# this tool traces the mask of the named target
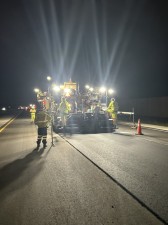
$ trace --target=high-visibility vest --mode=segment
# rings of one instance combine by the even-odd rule
[[[111,101],[109,104],[108,109],[107,107],[107,112],[114,113],[118,111],[118,103],[115,101]]]
[[[62,101],[64,102],[61,102],[58,109],[60,112],[60,113],[64,114],[62,113],[68,114],[68,113],[71,109],[70,104],[66,101]]]
[[[48,126],[49,122],[50,124],[51,118],[45,111],[40,111],[36,114],[35,123],[39,128],[42,128]]]

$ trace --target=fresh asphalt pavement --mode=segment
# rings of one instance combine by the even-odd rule
[[[49,145],[45,150],[41,148],[39,151],[34,150],[36,137],[36,127],[30,123],[30,119],[20,119],[18,118],[11,123],[1,132],[0,139],[0,167],[0,178],[1,182],[0,191],[0,224],[6,225],[7,224],[42,224],[60,224],[58,225],[67,224],[85,224],[89,225],[106,224],[124,224],[128,225],[147,224],[163,224],[147,207],[140,202],[117,182],[108,175],[108,171],[104,171],[95,164],[89,160],[72,146],[68,142],[72,143],[75,138],[79,138],[80,135],[70,137],[62,138],[54,133],[54,140],[55,146]],[[98,135],[99,143],[96,139],[94,135],[90,135],[90,138],[88,142],[94,139],[93,143],[99,145],[103,137]],[[101,145],[101,149],[106,153],[105,149]],[[47,143],[51,143],[50,137]],[[104,158],[100,159],[103,163]],[[116,157],[114,163],[117,159]]]

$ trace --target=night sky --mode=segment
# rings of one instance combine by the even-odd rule
[[[61,84],[71,78],[74,82],[79,82],[80,86],[85,86],[85,84],[90,84],[94,86],[107,86],[115,89],[117,97],[151,97],[168,96],[168,0],[71,0],[1,0],[0,7],[0,97],[1,95],[0,105],[25,105],[31,103],[35,98],[34,88],[38,87],[44,90],[48,89],[46,77],[50,75],[56,83]]]

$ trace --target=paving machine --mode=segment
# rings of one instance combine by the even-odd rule
[[[53,97],[48,98],[50,103],[47,105],[51,105],[48,110],[52,112],[53,118],[53,129],[56,133],[60,133],[65,132],[65,129],[67,133],[90,133],[113,132],[115,129],[115,127],[112,120],[104,109],[102,104],[100,100],[100,96],[95,92],[86,91],[80,92],[78,91],[77,84],[71,81],[65,83],[61,87],[59,94],[60,98],[53,102]],[[53,108],[59,108],[57,107],[59,104],[62,96],[66,97],[67,100],[71,106],[71,110],[67,117],[67,121],[66,128],[63,127],[59,113]],[[45,101],[42,102],[45,104]]]
[[[76,85],[70,81],[65,83],[66,84],[66,88],[70,88],[69,87],[73,88],[73,92],[71,91],[68,92],[68,96],[66,98],[67,100],[71,105],[72,110],[71,111],[67,117],[66,132],[69,133],[95,133],[108,132],[112,132],[116,129],[113,123],[113,120],[110,118],[105,110],[103,110],[103,106],[100,101],[99,95],[95,93],[97,92],[91,92],[85,91],[80,93],[76,89]],[[54,131],[57,133],[63,132],[63,127],[61,123],[61,119],[59,115],[55,118],[54,125]]]
[[[113,120],[109,118],[107,114],[105,112],[101,112],[96,114],[94,113],[86,112],[84,113],[70,113],[67,118],[66,133],[80,133],[84,134],[89,133],[95,133],[112,132],[115,130],[115,126],[113,124]],[[60,117],[58,116],[56,119],[55,123],[54,121],[54,131],[57,133],[61,133],[66,131],[63,131],[63,126],[62,126]]]

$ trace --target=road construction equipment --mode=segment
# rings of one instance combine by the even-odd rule
[[[109,132],[113,132],[115,129],[113,122],[113,120],[109,118],[107,114],[104,112],[99,113],[97,114],[85,112],[86,113],[70,113],[67,119],[66,130],[67,133],[83,133],[81,134],[88,133],[92,133]],[[60,117],[57,117],[57,119],[54,124],[54,131],[57,133],[61,133],[63,132],[63,128],[62,124],[61,119]]]
[[[55,98],[55,102],[57,105],[57,111],[53,113],[53,106],[51,110],[50,110],[53,114],[53,129],[56,133],[65,132],[66,128],[66,132],[75,133],[91,133],[108,132],[112,132],[116,129],[113,123],[113,119],[109,118],[108,113],[104,110],[100,100],[99,92],[87,91],[79,92],[78,85],[70,80],[69,82],[63,82],[65,83],[58,88],[60,88],[59,92]],[[62,97],[66,99],[66,100],[70,106],[70,110],[68,110],[66,117],[66,124],[61,115],[61,111],[59,106],[61,101]],[[51,92],[46,95],[42,95],[46,98],[49,99],[50,103],[49,105],[52,106],[51,101],[54,96]]]

